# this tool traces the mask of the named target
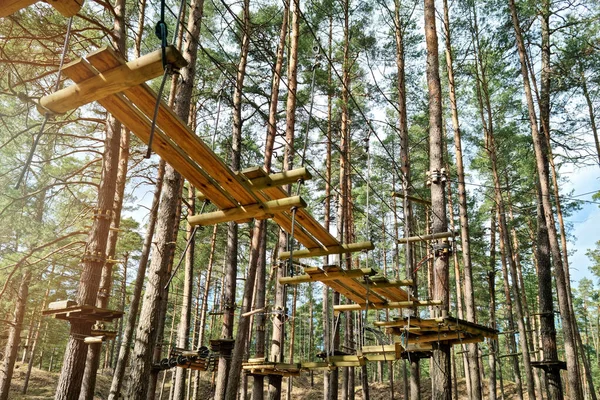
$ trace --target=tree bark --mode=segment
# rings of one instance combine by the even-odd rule
[[[194,229],[188,222],[186,229],[187,233],[186,239],[189,244],[185,256],[185,264],[183,288],[183,293],[180,317],[177,332],[177,347],[187,349],[189,345],[189,335],[191,320],[192,297],[193,283],[193,269],[195,254],[195,244],[193,239]],[[176,368],[173,399],[177,400],[181,400],[185,399],[186,379],[187,369],[181,368]],[[189,204],[188,215],[195,215],[195,191],[191,184],[188,190],[188,206]]]
[[[466,320],[470,322],[476,322],[476,312],[474,296],[470,244],[468,212],[467,198],[461,139],[461,131],[459,121],[454,74],[448,1],[444,0],[444,29],[446,34],[445,49],[449,90],[449,96],[455,147],[458,188],[461,245],[464,276],[464,296],[466,315]],[[475,400],[480,400],[482,396],[482,390],[478,360],[478,343],[467,344],[468,350],[467,354],[468,360],[470,391],[470,399]]]
[[[20,340],[20,336],[24,318],[26,305],[29,293],[29,287],[31,279],[31,272],[28,267],[23,274],[19,287],[14,314],[13,321],[9,329],[8,339],[5,348],[5,354],[2,368],[0,371],[0,400],[8,400],[11,383]]]
[[[172,262],[177,234],[178,214],[182,185],[182,177],[168,164],[165,173],[158,214],[160,217],[157,222],[156,231],[156,249],[150,265],[148,283],[140,316],[140,321],[137,332],[131,370],[131,385],[128,392],[129,398],[137,400],[145,400],[150,389],[151,396],[156,376],[151,376],[151,367],[154,355],[154,348],[157,344],[157,339],[161,337],[161,329],[157,326],[164,317],[161,312],[163,303],[168,293],[165,287]],[[174,112],[182,119],[187,121],[190,115],[190,109],[196,66],[198,43],[195,38],[199,36],[203,5],[203,0],[194,0],[191,5],[191,10],[189,15],[185,40],[186,44],[183,56],[189,64],[180,70],[181,83],[177,85],[174,96]],[[149,375],[151,385],[147,385]]]
[[[133,335],[137,319],[142,290],[144,285],[144,281],[155,229],[165,170],[165,162],[161,160],[159,164],[154,195],[150,211],[148,226],[142,249],[131,302],[118,357],[108,398],[110,400],[115,400],[119,398],[121,391],[126,367],[128,363]]]
[[[242,101],[242,94],[250,42],[250,19],[249,0],[244,0],[243,13],[243,24],[241,28],[243,32],[240,54],[240,60],[237,67],[236,82],[233,97],[233,124],[231,158],[231,168],[235,171],[240,170],[242,135],[242,119],[241,115]],[[235,295],[237,271],[238,239],[238,225],[234,222],[228,223],[226,268],[224,290],[224,307],[223,324],[221,334],[221,338],[233,338],[234,328]],[[231,362],[227,357],[220,357],[219,362],[215,393],[215,399],[220,400],[226,398]],[[235,347],[244,348],[244,344],[236,342]]]
[[[576,344],[576,335],[573,331],[573,316],[569,304],[570,293],[568,291],[561,253],[551,201],[550,185],[548,171],[545,165],[543,139],[538,131],[537,118],[530,85],[526,59],[526,53],[520,25],[514,0],[508,0],[514,29],[521,68],[521,72],[527,103],[534,149],[536,157],[536,164],[545,218],[548,230],[550,248],[555,275],[560,310],[564,333],[565,356],[568,367],[568,379],[570,391],[570,399],[579,400],[583,398],[579,373]]]
[[[129,132],[125,131],[121,136],[119,162],[113,207],[113,211],[114,215],[112,223],[112,229],[109,233],[106,255],[108,259],[115,259],[116,247],[118,238],[125,187],[127,179],[127,167],[129,156]],[[95,392],[96,381],[96,377],[99,365],[102,348],[102,344],[91,344],[89,347],[87,357],[82,388],[79,399],[82,400],[93,400]],[[101,280],[96,306],[102,308],[108,308],[113,278],[112,279],[113,262],[106,262],[103,268]]]
[[[446,215],[445,182],[446,178],[443,172],[444,162],[443,158],[444,150],[442,130],[442,116],[441,89],[439,73],[438,44],[435,16],[435,0],[424,0],[424,15],[427,56],[427,65],[426,69],[429,97],[429,136],[430,144],[429,149],[431,181],[432,221],[431,225],[433,234],[447,231],[448,227]],[[432,382],[432,400],[449,400],[451,396],[451,384],[450,345],[435,343],[433,347],[431,378]],[[442,301],[443,305],[434,307],[432,317],[447,317],[449,309],[449,266],[448,253],[443,250],[434,255],[433,299]],[[439,243],[442,247],[445,243]]]

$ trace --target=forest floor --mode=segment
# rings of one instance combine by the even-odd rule
[[[9,400],[38,400],[54,398],[55,390],[59,375],[58,373],[41,370],[33,367],[27,395],[21,395],[27,364],[16,363],[15,367]],[[292,400],[310,400],[323,398],[323,374],[314,374],[314,381],[312,389],[310,385],[310,378],[307,373],[293,379]],[[371,400],[387,400],[391,398],[390,383],[380,383],[374,382],[369,387]],[[97,379],[96,393],[95,400],[103,400],[107,398],[111,382],[111,375],[99,373]],[[422,379],[422,400],[427,400],[431,399],[430,383],[429,379]],[[511,382],[505,382],[504,395],[506,399],[516,398],[515,385]],[[468,398],[464,379],[459,379],[458,384],[458,399]],[[201,389],[202,393],[201,398],[208,399],[212,397],[210,388],[205,376],[206,385]],[[400,382],[395,383],[394,399],[402,399]],[[362,399],[362,388],[357,385],[355,393],[357,399]],[[168,399],[169,383],[165,388],[163,399]],[[487,381],[484,381],[484,395],[487,396]],[[285,378],[282,386],[284,394],[287,386]],[[527,393],[524,393],[524,399],[527,400]],[[167,380],[170,384],[169,375]]]

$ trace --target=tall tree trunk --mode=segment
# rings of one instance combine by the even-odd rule
[[[37,326],[34,334],[30,352],[30,357],[28,361],[27,370],[24,380],[22,394],[26,394],[27,392],[32,369],[36,352],[39,342],[39,335],[42,327],[42,323],[44,319],[40,317],[37,322]],[[41,310],[46,309],[47,301],[49,296],[51,283],[53,282],[52,276],[54,273],[55,268],[53,264],[50,271],[50,277],[48,283],[41,305]]]
[[[551,284],[540,284],[538,287],[540,322],[540,326],[541,346],[543,353],[544,360],[552,362],[558,361],[552,289]],[[537,245],[535,248],[535,253],[537,261],[537,268],[538,282],[552,282],[551,263],[547,226],[543,211],[543,205],[538,191],[537,202]],[[563,400],[563,395],[562,384],[560,376],[560,369],[555,366],[545,369],[546,391],[548,400]]]
[[[299,0],[291,0],[291,18],[290,48],[288,64],[288,95],[286,105],[286,115],[285,150],[283,162],[283,170],[288,170],[293,167],[294,157],[295,117],[297,97],[297,78],[298,56],[299,23],[300,13]],[[275,299],[275,311],[279,312],[273,317],[273,331],[271,345],[271,361],[282,362],[284,349],[286,302],[287,296],[285,286],[279,284],[279,278],[285,276],[287,267],[286,263],[282,263],[277,270],[276,290]],[[269,399],[276,400],[281,399],[281,388],[282,378],[279,376],[269,375]],[[286,243],[293,244],[288,242],[286,234],[281,230],[279,236],[279,249],[286,248]],[[292,264],[291,258],[289,264],[290,268]],[[291,188],[287,187],[288,194]]]
[[[506,211],[505,202],[501,192],[501,184],[499,174],[493,121],[491,103],[487,81],[487,75],[479,42],[477,19],[475,15],[474,20],[474,31],[476,47],[476,58],[477,94],[481,119],[484,130],[486,150],[490,158],[495,194],[496,206],[498,210],[498,223],[500,235],[500,240],[505,255],[504,259],[509,265],[512,282],[513,298],[518,329],[522,346],[523,364],[525,372],[528,394],[530,399],[535,399],[535,383],[532,370],[527,329],[524,320],[524,307],[521,294],[522,289],[520,286],[515,257],[513,251],[506,219]]]
[[[187,233],[186,239],[188,243],[187,250],[185,256],[185,266],[183,286],[183,295],[181,307],[181,311],[177,333],[177,347],[187,349],[189,345],[189,335],[191,320],[192,297],[193,283],[193,269],[195,254],[195,244],[193,239],[194,229],[188,222],[186,229]],[[187,369],[181,368],[176,368],[175,373],[175,379],[173,400],[181,400],[185,399],[186,379]],[[195,190],[190,184],[188,191],[188,214],[191,215],[195,214]]]
[[[153,237],[156,224],[163,183],[165,168],[165,162],[161,160],[159,164],[154,195],[151,207],[147,230],[143,245],[129,310],[118,357],[108,398],[110,400],[116,400],[120,397],[126,367],[128,363],[134,331],[136,325],[141,295],[143,289],[146,270],[151,250]]]
[[[250,19],[249,0],[244,0],[243,11],[243,23],[241,27],[243,34],[240,52],[240,58],[237,68],[236,82],[233,97],[233,124],[231,158],[231,168],[235,171],[240,170],[241,164],[242,130],[242,118],[241,113],[243,88],[250,43]],[[237,271],[238,239],[238,225],[234,222],[228,222],[226,271],[225,278],[224,306],[223,325],[221,333],[221,338],[233,338],[234,328],[235,295]],[[220,356],[215,393],[215,399],[220,400],[232,395],[226,392],[229,390],[228,385],[235,384],[237,389],[238,383],[229,378],[230,373],[237,373],[231,370],[231,360]],[[240,357],[246,344],[236,340],[235,346]],[[238,335],[243,341],[243,334],[240,329]],[[250,287],[250,297],[254,287]]]
[[[496,292],[495,288],[496,270],[496,212],[494,207],[491,214],[490,233],[490,254],[489,259],[490,267],[488,273],[488,282],[490,298],[490,319],[492,329],[497,329],[496,318]],[[498,343],[497,339],[489,339],[489,364],[490,376],[488,393],[489,391],[489,400],[496,400],[496,359],[498,355]]]
[[[507,259],[506,242],[502,240],[502,229],[499,223],[498,228],[500,232],[500,238],[499,242],[501,255],[501,261],[503,277],[504,294],[506,299],[507,328],[508,328],[507,336],[507,340],[506,340],[509,353],[515,355],[517,351],[514,332],[515,332],[515,328],[513,316],[513,302],[511,296],[510,289],[509,276],[507,264],[508,263]],[[520,365],[516,356],[511,356],[510,359],[513,365],[514,379],[517,391],[517,395],[520,400],[523,400],[523,391],[521,377]],[[496,220],[499,221],[499,212],[496,207]]]
[[[168,164],[165,170],[164,179],[156,229],[156,250],[150,264],[148,283],[140,316],[140,321],[135,343],[130,376],[132,381],[128,393],[130,399],[145,400],[152,385],[148,385],[147,377],[151,375],[151,368],[154,355],[154,348],[160,335],[160,330],[156,327],[164,317],[161,313],[161,305],[168,294],[165,287],[172,262],[177,234],[178,214],[182,185],[182,177]],[[180,70],[181,82],[176,88],[174,108],[175,113],[183,120],[188,120],[191,102],[196,65],[198,43],[194,38],[198,37],[200,29],[200,22],[202,18],[203,0],[194,0],[191,5],[191,9],[188,20],[184,52],[183,56],[189,64]],[[149,382],[153,384],[156,380],[154,374]]]
[[[397,83],[399,124],[398,129],[400,140],[400,152],[403,190],[405,195],[410,194],[412,185],[411,180],[411,168],[409,154],[409,149],[408,114],[406,104],[405,56],[404,55],[404,31],[405,27],[400,15],[400,9],[401,5],[399,0],[395,0],[394,18],[396,50],[396,62],[398,77]],[[413,273],[415,269],[414,263],[413,246],[411,243],[405,243],[405,275],[406,279],[413,281],[413,285],[409,288],[411,296],[418,297],[417,282],[417,274]],[[411,357],[410,363],[411,375],[410,373],[411,400],[420,400],[420,363],[418,357]],[[413,218],[413,214],[412,205],[405,196],[403,201],[404,223],[404,237],[412,236]],[[416,316],[416,310],[407,310],[407,315]]]
[[[112,279],[113,262],[109,260],[115,260],[116,248],[118,238],[125,187],[127,179],[127,167],[129,156],[129,132],[125,131],[121,136],[119,162],[113,209],[114,214],[112,224],[112,229],[109,233],[106,255],[108,261],[106,262],[102,271],[102,275],[96,306],[102,308],[108,308],[110,295],[112,286]],[[102,348],[102,344],[98,343],[89,345],[82,388],[79,399],[82,400],[93,400],[95,392],[96,381],[96,377],[99,365]]]
[[[327,127],[326,136],[325,185],[324,224],[325,230],[330,231],[331,207],[332,148],[332,106],[333,100],[332,91],[328,91],[327,98]],[[330,354],[333,348],[330,308],[330,291],[328,285],[323,285],[323,306],[322,317],[324,340],[323,342],[325,353]],[[332,387],[337,385],[337,371],[326,370],[324,373],[323,385],[324,400],[337,400],[337,388],[334,396],[332,393]],[[332,58],[333,18],[330,13],[329,18],[328,49],[328,59]],[[327,79],[328,87],[332,87],[332,65],[328,62],[328,77]],[[325,265],[329,264],[329,259],[326,255],[323,260]]]
[[[527,103],[534,148],[536,159],[536,163],[545,219],[547,224],[549,241],[556,282],[560,310],[564,333],[565,354],[568,367],[568,377],[570,392],[570,397],[574,400],[579,400],[583,398],[579,373],[576,344],[576,335],[573,331],[573,315],[569,306],[570,295],[566,281],[552,206],[551,199],[549,176],[544,153],[544,138],[540,135],[537,124],[537,118],[530,85],[526,59],[526,53],[520,25],[514,0],[509,0],[509,4],[521,66],[521,72]]]
[[[14,370],[14,366],[17,356],[20,338],[25,312],[26,305],[29,293],[29,287],[31,279],[31,272],[28,267],[23,274],[19,287],[12,324],[10,325],[8,339],[5,348],[5,354],[2,368],[0,371],[0,400],[8,400],[12,377]]]
[[[439,73],[438,44],[435,16],[435,0],[425,0],[424,7],[425,34],[427,51],[427,78],[429,97],[429,147],[431,187],[432,234],[446,232],[448,228],[446,214],[445,183],[446,177],[442,172],[444,165],[443,155],[444,149],[442,134],[442,116],[441,89]],[[433,347],[431,378],[432,378],[432,400],[438,400],[451,399],[451,384],[450,345],[435,343]],[[433,298],[444,303],[440,306],[434,307],[433,317],[447,317],[449,309],[449,267],[448,252],[440,252],[434,255],[434,263]]]
[[[464,274],[464,297],[467,322],[476,322],[476,312],[473,287],[472,266],[471,260],[468,213],[467,196],[465,184],[465,175],[462,152],[461,135],[456,97],[451,40],[448,1],[444,0],[444,29],[446,34],[445,49],[448,79],[450,105],[455,146],[458,187],[461,245]],[[467,354],[468,360],[470,391],[470,399],[479,400],[483,397],[478,362],[478,343],[467,344],[468,350]]]
[[[107,129],[103,159],[102,172],[98,194],[98,210],[90,231],[86,248],[86,253],[83,257],[82,271],[77,296],[77,305],[95,305],[97,301],[97,296],[101,281],[101,276],[104,265],[111,220],[115,214],[114,204],[119,158],[119,148],[121,132],[121,123],[109,115],[107,119]],[[92,322],[78,322],[72,321],[70,329],[70,334],[56,391],[56,400],[71,400],[79,398],[84,377],[88,347],[80,338],[89,335],[92,326]],[[115,18],[112,36],[114,40],[113,44],[119,54],[125,55],[125,26],[124,22],[125,8],[125,0],[119,0],[113,9]],[[84,396],[88,393],[89,389],[95,382],[90,381],[91,375],[95,375],[99,361],[96,360],[96,370],[90,370],[85,378]]]

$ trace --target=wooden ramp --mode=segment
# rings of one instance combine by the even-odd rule
[[[66,17],[70,17],[76,15],[83,5],[83,0],[47,0],[46,3],[51,5],[61,14]],[[0,18],[8,16],[13,14],[19,10],[27,7],[39,1],[37,0],[0,0]]]
[[[298,197],[290,197],[279,185],[286,181],[285,173],[269,175],[261,167],[235,173],[162,101],[158,110],[153,141],[153,150],[180,173],[221,211],[189,217],[189,222],[194,225],[230,221],[245,222],[253,218],[271,218],[285,230],[291,233],[292,223],[292,209],[296,210],[294,238],[306,247],[305,251],[311,254],[335,254],[374,248],[370,242],[362,243],[357,246],[343,245],[306,211],[304,201]],[[157,99],[155,94],[144,82],[163,74],[161,54],[159,50],[127,63],[110,49],[104,48],[70,64],[63,68],[63,74],[76,83],[39,100],[43,112],[63,113],[95,100],[145,143],[149,141],[153,114]],[[174,48],[168,47],[166,51],[168,63],[178,69],[187,63]]]
[[[338,266],[327,266],[323,268],[318,268],[312,267],[303,269],[305,274],[292,277],[283,277],[278,281],[282,284],[289,284],[293,285],[308,282],[321,282],[355,303],[359,307],[367,307],[380,308],[391,302],[409,301],[409,297],[407,292],[400,287],[412,284],[410,281],[395,281],[378,274],[375,269],[369,268],[345,270]]]

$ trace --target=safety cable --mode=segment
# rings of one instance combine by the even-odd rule
[[[45,110],[44,118],[39,131],[35,138],[24,167],[19,177],[14,189],[18,189],[29,169],[35,152],[46,125],[51,115],[50,110]],[[60,84],[60,80],[70,40],[70,36],[73,19],[72,15],[68,21],[66,34],[58,70],[53,92],[58,91]]]

